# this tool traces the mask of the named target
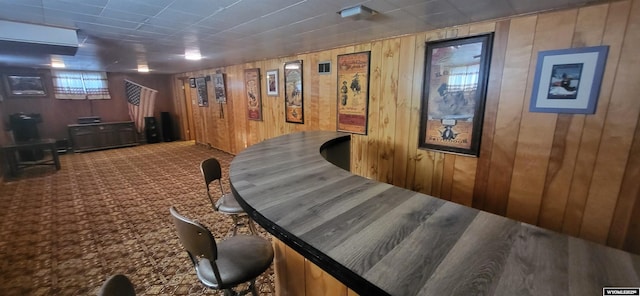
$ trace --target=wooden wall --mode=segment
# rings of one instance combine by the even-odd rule
[[[150,74],[136,74],[108,73],[109,88],[111,100],[63,100],[55,99],[53,95],[53,84],[51,78],[51,72],[47,70],[37,70],[14,68],[0,68],[0,74],[23,73],[32,74],[37,73],[43,75],[48,96],[44,97],[12,98],[4,94],[4,101],[0,103],[0,112],[4,126],[7,127],[8,118],[10,114],[21,112],[28,113],[40,113],[44,122],[38,126],[41,137],[59,139],[68,138],[67,125],[75,123],[78,117],[95,116],[100,116],[103,122],[122,121],[130,121],[124,87],[124,79],[128,79],[159,91],[156,98],[155,116],[159,119],[161,111],[174,112],[170,75]],[[0,145],[6,139],[0,138]]]
[[[177,88],[183,84],[177,77],[196,77],[221,72],[226,73],[228,102],[222,106],[213,102],[208,108],[195,105],[195,94],[187,90],[194,117],[196,141],[233,153],[264,139],[300,130],[336,130],[337,75],[320,75],[315,72],[319,61],[331,60],[335,70],[337,54],[371,50],[370,104],[368,136],[354,135],[352,139],[352,169],[354,173],[583,238],[640,253],[640,128],[638,122],[640,111],[640,54],[640,0],[627,0],[585,7],[460,26],[329,50],[175,75],[174,96],[177,104],[184,103],[184,92]],[[424,65],[425,42],[477,34],[495,31],[495,37],[480,156],[476,158],[417,149]],[[538,51],[607,44],[610,48],[596,114],[578,115],[528,112]],[[267,97],[262,80],[263,121],[247,121],[243,81],[243,69],[260,68],[261,74],[270,69],[280,69],[280,97]],[[285,123],[282,68],[284,61],[303,59],[305,125]]]

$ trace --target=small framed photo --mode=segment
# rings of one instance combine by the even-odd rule
[[[189,78],[190,89],[191,88],[196,88],[196,79],[194,78]]]
[[[271,70],[267,70],[266,73],[266,83],[267,95],[270,96],[278,96],[279,93],[278,88],[279,84],[278,69],[273,69]]]
[[[39,97],[46,96],[47,92],[44,83],[43,77],[40,75],[6,75],[6,85],[8,96],[13,97]]]
[[[557,50],[542,51],[538,53],[536,71],[534,79],[529,112],[560,113],[591,114],[595,112],[609,46],[596,46],[594,47],[576,48]]]

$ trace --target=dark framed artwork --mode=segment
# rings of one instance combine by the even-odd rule
[[[369,94],[369,78],[370,72],[369,68],[370,56],[370,51],[356,53],[340,55],[338,55],[337,60],[337,130],[347,132],[358,134],[367,134]]]
[[[248,116],[248,120],[253,120],[262,121],[262,106],[260,84],[260,72],[258,68],[254,68],[252,69],[246,69],[244,72],[245,88],[245,92],[247,96]]]
[[[543,51],[539,52],[537,62],[530,105],[530,112],[595,114],[595,112],[608,52],[608,46],[590,47]]]
[[[15,75],[9,74],[5,76],[5,83],[7,91],[7,95],[10,97],[41,97],[47,95],[46,87],[45,86],[43,77],[40,75]]]
[[[189,78],[190,89],[191,88],[196,88],[196,85],[195,78]]]
[[[225,78],[223,73],[217,73],[213,75],[214,85],[215,98],[217,103],[226,103],[226,95],[225,82]]]
[[[489,34],[426,43],[425,63],[419,144],[420,148],[472,156],[478,156],[482,130],[482,126],[493,37],[493,33]]]
[[[206,78],[204,77],[196,77],[195,80],[196,89],[198,100],[198,106],[204,107],[208,106],[208,93],[207,89]]]
[[[286,122],[304,124],[303,88],[302,60],[298,60],[296,61],[288,62],[284,64],[285,94],[285,114]]]
[[[266,81],[267,95],[270,96],[278,96],[279,93],[278,88],[279,81],[278,74],[278,69],[274,69],[270,70],[266,70]]]

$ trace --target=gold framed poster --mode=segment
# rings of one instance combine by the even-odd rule
[[[285,98],[286,122],[293,123],[304,124],[303,86],[302,60],[295,61],[284,63],[285,94]]]
[[[244,71],[245,85],[245,92],[247,96],[248,115],[248,119],[251,120],[262,121],[262,105],[260,87],[260,76],[258,67],[252,69],[247,69]]]
[[[369,92],[369,72],[370,51],[356,53],[338,55],[337,65],[337,130],[358,134],[367,135]]]
[[[426,43],[425,72],[424,76],[419,146],[427,149],[473,156],[477,157],[479,152],[481,134],[493,36],[492,33],[477,36]]]

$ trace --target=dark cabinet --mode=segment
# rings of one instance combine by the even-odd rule
[[[68,125],[69,132],[69,136],[74,152],[80,152],[138,145],[137,133],[133,122],[116,122],[112,123],[78,124]]]

